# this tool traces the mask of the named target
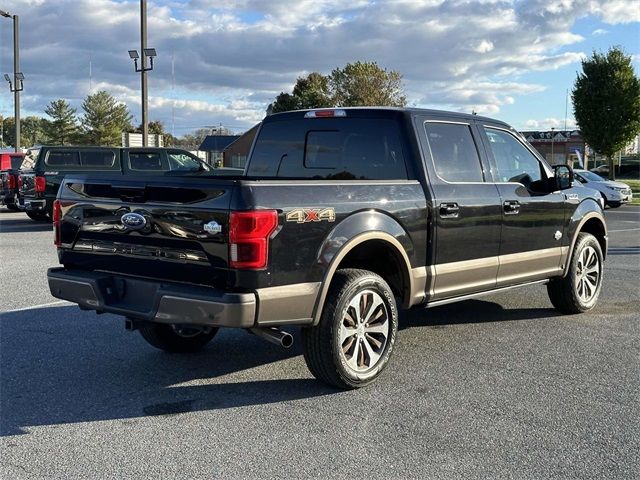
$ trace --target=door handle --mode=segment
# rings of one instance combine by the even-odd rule
[[[503,203],[503,207],[505,214],[519,214],[520,204],[518,201],[506,201],[504,202]]]
[[[444,203],[440,204],[439,209],[439,213],[441,217],[446,218],[454,218],[459,216],[459,204],[455,203]]]

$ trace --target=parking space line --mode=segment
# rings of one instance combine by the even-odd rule
[[[613,232],[617,232],[632,231],[640,230],[640,226],[639,228],[622,229],[612,230],[608,230],[609,233]]]
[[[59,300],[61,301],[57,301],[43,304],[26,307],[0,312],[0,314],[5,313],[11,313],[30,310],[40,308],[58,305],[67,304],[71,305],[71,302],[70,302],[63,300]]]

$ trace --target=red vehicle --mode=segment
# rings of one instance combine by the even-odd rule
[[[0,204],[4,204],[11,210],[19,210],[19,171],[25,155],[23,153],[11,152],[0,153]]]

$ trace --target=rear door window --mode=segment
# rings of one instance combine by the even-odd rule
[[[373,179],[384,180],[407,179],[407,171],[404,159],[400,129],[396,120],[389,119],[333,118],[331,119],[295,119],[265,123],[261,129],[249,164],[248,175],[253,176],[339,180],[356,180]]]
[[[129,167],[131,170],[144,171],[160,171],[167,170],[163,166],[162,158],[160,152],[129,152]]]
[[[110,168],[114,166],[115,160],[115,156],[114,152],[110,151],[102,150],[98,150],[94,151],[81,151],[81,165],[84,167],[100,169],[101,168]]]
[[[471,183],[484,182],[482,168],[477,148],[472,135],[469,125],[464,124],[437,122],[425,122],[425,129],[436,173],[441,179],[451,183]]]

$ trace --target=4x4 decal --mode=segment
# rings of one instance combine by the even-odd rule
[[[318,222],[322,221],[333,222],[335,221],[335,212],[334,208],[296,208],[286,213],[286,221],[299,223]]]

